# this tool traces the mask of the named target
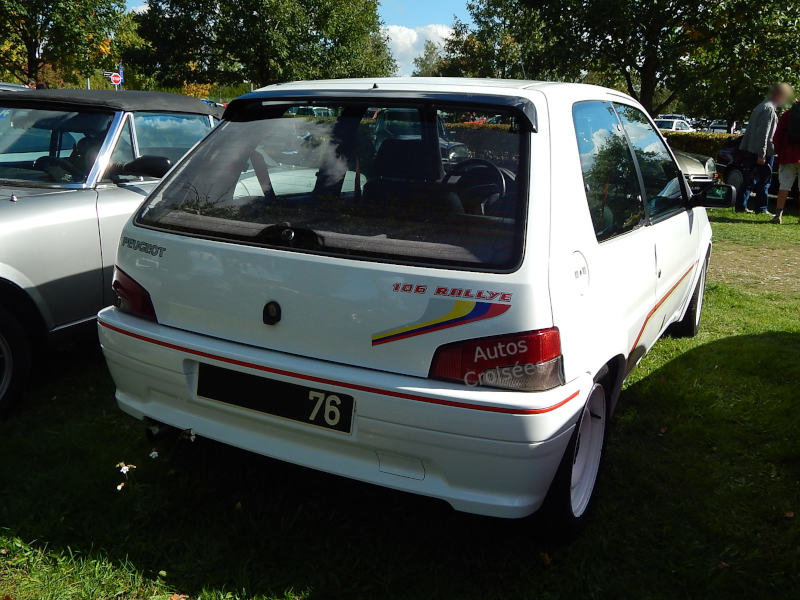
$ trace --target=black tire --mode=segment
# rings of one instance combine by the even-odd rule
[[[724,179],[725,183],[730,185],[734,188],[736,196],[736,205],[738,205],[744,184],[744,176],[742,171],[738,168],[732,167],[725,173],[725,177]]]
[[[595,496],[594,491],[601,468],[605,444],[605,434],[609,417],[608,396],[602,385],[596,382],[588,395],[586,404],[580,414],[571,438],[543,505],[536,515],[541,525],[540,530],[545,536],[554,540],[567,540],[577,536],[587,523],[594,504]],[[592,457],[591,472],[585,470],[590,463],[582,461],[579,465],[579,454],[582,447]],[[573,474],[578,479],[578,483],[573,482]],[[589,419],[589,429],[584,421]]]
[[[28,334],[13,314],[0,307],[0,417],[6,416],[11,408],[21,397],[25,390],[31,366],[32,352]]]
[[[704,301],[706,277],[709,260],[708,253],[702,266],[700,276],[685,314],[682,320],[671,325],[669,329],[669,333],[672,337],[685,338],[696,336],[699,331]]]

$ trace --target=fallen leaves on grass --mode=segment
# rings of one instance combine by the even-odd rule
[[[137,469],[136,465],[131,464],[127,464],[123,462],[119,462],[116,466],[120,471],[123,475],[127,475],[129,471]]]
[[[549,565],[552,563],[552,559],[548,553],[546,552],[540,552],[538,556],[543,565]]]
[[[784,517],[788,519],[794,518],[794,516],[795,516],[793,511],[788,511],[784,513]]]
[[[169,600],[189,600],[189,596],[186,594],[179,594],[175,593],[170,595]]]

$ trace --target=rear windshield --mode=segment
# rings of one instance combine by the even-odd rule
[[[140,211],[137,221],[141,225],[179,231],[216,239],[316,253],[401,262],[472,267],[479,269],[510,269],[520,261],[525,210],[524,197],[523,131],[513,112],[492,109],[421,105],[376,106],[363,104],[310,105],[265,104],[257,119],[244,122],[224,121],[165,181]]]

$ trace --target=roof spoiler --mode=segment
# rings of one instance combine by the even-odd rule
[[[276,90],[251,92],[235,99],[229,103],[223,115],[223,119],[231,121],[250,121],[266,117],[268,109],[283,104],[313,104],[317,105],[335,102],[353,102],[371,105],[378,104],[384,105],[413,103],[418,104],[439,103],[468,108],[482,107],[514,110],[522,117],[527,127],[533,132],[537,132],[537,117],[535,107],[529,99],[517,96],[447,92],[405,91],[386,90],[374,88],[363,90]]]

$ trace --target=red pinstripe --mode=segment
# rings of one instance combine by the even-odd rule
[[[371,393],[432,404],[497,413],[523,415],[543,414],[555,410],[564,405],[579,395],[580,390],[576,391],[565,399],[549,407],[529,409],[521,409],[489,406],[438,399],[407,393],[339,381],[275,368],[225,357],[185,347],[145,336],[122,329],[98,319],[100,325],[121,334],[156,345],[201,357],[265,372],[309,381]]]
[[[628,354],[633,353],[642,336],[647,325],[654,314],[677,288],[694,268],[699,263],[695,262],[689,268],[672,287],[658,302],[651,310],[648,314],[643,323],[635,341]]]

